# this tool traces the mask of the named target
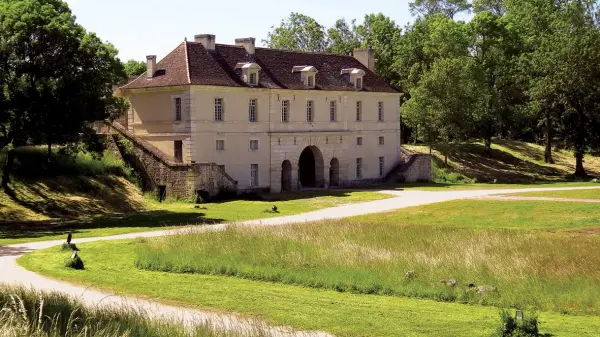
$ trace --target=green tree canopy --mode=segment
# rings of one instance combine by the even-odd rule
[[[129,77],[138,76],[145,72],[146,70],[146,63],[141,61],[138,61],[131,59],[124,64],[124,70],[127,76]]]
[[[16,146],[28,144],[48,144],[65,144],[83,141],[91,148],[97,145],[89,124],[94,121],[117,117],[127,109],[124,99],[114,97],[111,86],[122,81],[126,76],[122,64],[116,56],[117,51],[112,45],[102,42],[95,34],[86,32],[84,28],[77,24],[67,4],[59,0],[0,0],[0,54],[9,61],[5,66],[3,87],[4,95],[11,104],[2,125],[5,141]]]
[[[447,16],[452,19],[458,13],[470,10],[471,4],[466,0],[416,0],[408,4],[411,12],[414,16],[424,16],[429,15],[442,14]]]
[[[289,17],[281,22],[280,27],[272,27],[272,31],[268,33],[267,39],[262,41],[270,48],[304,51],[310,51],[319,52],[326,51],[328,47],[327,35],[324,26],[320,25],[315,19],[300,13],[291,13]]]

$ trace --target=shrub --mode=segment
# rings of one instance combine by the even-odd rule
[[[77,270],[83,270],[84,268],[84,263],[82,259],[78,256],[73,257],[75,258],[69,258],[65,260],[65,267]]]
[[[66,243],[66,242],[62,244],[62,250],[65,251],[70,250],[77,251],[79,250],[76,245],[77,244],[70,243]]]
[[[538,327],[538,321],[536,316],[532,314],[530,318],[525,313],[523,319],[517,319],[509,314],[506,310],[500,313],[500,324],[496,331],[492,335],[492,337],[536,337],[541,336]]]

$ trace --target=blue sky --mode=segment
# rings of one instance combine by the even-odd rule
[[[66,0],[79,22],[89,31],[95,32],[100,38],[113,44],[120,50],[119,57],[124,61],[129,59],[144,60],[146,55],[155,54],[160,59],[177,46],[186,37],[192,41],[194,34],[209,33],[216,35],[217,43],[233,44],[236,37],[256,37],[258,46],[273,26],[279,25],[281,19],[288,16],[290,12],[298,12],[309,15],[328,28],[339,18],[354,19],[361,22],[365,14],[381,12],[390,17],[402,26],[413,20],[408,9],[408,0],[304,0],[300,1],[278,0],[255,0],[251,1],[233,0],[144,0]]]

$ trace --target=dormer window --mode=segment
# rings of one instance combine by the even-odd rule
[[[318,71],[315,67],[311,66],[294,66],[292,70],[293,73],[299,72],[300,74],[300,79],[304,84],[306,86],[309,88],[315,88],[316,86],[316,75]]]
[[[346,69],[342,69],[341,73],[349,82],[353,84],[356,90],[362,90],[363,88],[363,79],[366,73],[362,70],[357,68],[348,68]]]
[[[239,63],[236,65],[236,69],[242,69],[242,79],[250,86],[257,86],[259,83],[259,72],[261,68],[258,64],[249,62],[244,63]]]

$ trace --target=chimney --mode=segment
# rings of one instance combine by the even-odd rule
[[[246,50],[249,55],[254,55],[255,53],[255,38],[251,37],[247,38],[241,38],[235,39],[235,45],[238,46],[243,46]]]
[[[207,34],[198,34],[200,35],[195,35],[194,38],[196,43],[201,43],[207,51],[211,51],[215,50],[215,39],[216,41],[215,35]]]
[[[372,49],[354,49],[353,54],[355,59],[356,59],[360,62],[371,71],[375,72],[375,51]]]
[[[147,78],[151,78],[153,77],[156,70],[156,55],[148,55],[147,58],[147,69],[146,76]]]

